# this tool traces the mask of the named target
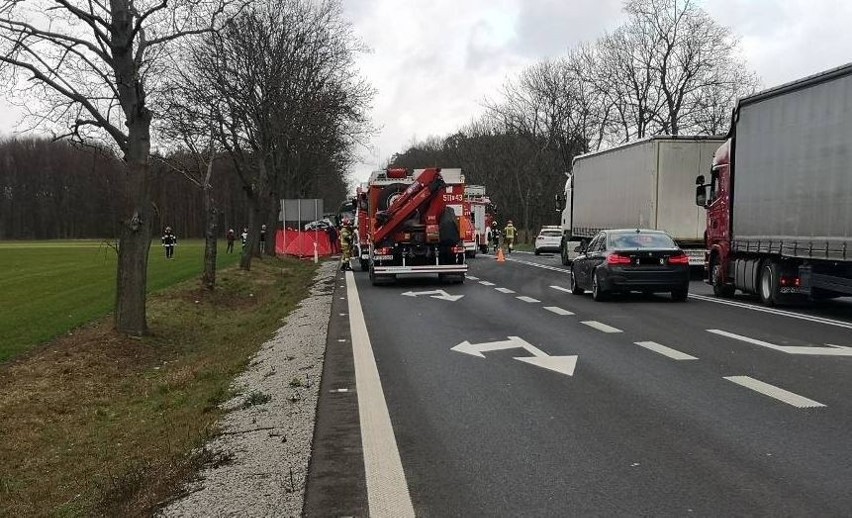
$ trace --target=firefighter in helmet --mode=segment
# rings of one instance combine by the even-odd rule
[[[494,253],[496,253],[499,247],[500,237],[500,231],[498,227],[498,223],[496,221],[492,221],[490,229],[490,239],[492,243]]]
[[[513,225],[512,221],[508,220],[506,226],[503,231],[504,242],[506,243],[507,249],[507,253],[511,253],[513,249],[514,242],[516,235],[516,229]]]
[[[341,270],[351,270],[350,260],[351,258],[351,247],[354,236],[351,222],[349,218],[344,218],[342,222],[342,227],[339,234],[340,244],[342,254],[341,263]]]

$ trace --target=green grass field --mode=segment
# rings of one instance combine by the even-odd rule
[[[39,344],[112,311],[114,306],[116,273],[116,252],[102,241],[79,241],[0,242],[0,363],[26,351]],[[165,260],[162,248],[156,241],[152,245],[149,259],[148,290],[153,292],[199,275],[203,267],[203,240],[188,240],[180,243],[172,260]],[[223,242],[219,248],[218,264],[221,269],[239,262],[239,253],[225,254]]]

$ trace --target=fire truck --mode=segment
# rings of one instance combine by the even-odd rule
[[[358,193],[358,207],[364,207],[364,232],[367,241],[360,248],[362,267],[366,266],[373,284],[386,280],[394,281],[397,275],[412,274],[438,274],[439,280],[453,280],[463,283],[468,267],[465,261],[465,250],[461,234],[459,220],[463,213],[465,182],[461,169],[442,169],[438,168],[414,169],[391,168],[372,173],[365,190]],[[364,265],[364,249],[368,250]],[[362,221],[359,217],[359,229]]]
[[[490,231],[489,227],[492,219],[491,210],[491,200],[486,194],[485,186],[477,185],[467,185],[465,189],[463,207],[464,222],[467,226],[464,236],[464,244],[467,257],[475,257],[477,252],[488,253],[488,239]]]

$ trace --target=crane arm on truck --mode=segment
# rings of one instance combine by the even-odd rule
[[[374,243],[381,243],[401,228],[404,223],[422,206],[436,195],[445,184],[438,168],[424,170],[414,183],[405,190],[401,197],[395,200],[387,210],[377,212],[375,217],[377,224],[373,237]]]

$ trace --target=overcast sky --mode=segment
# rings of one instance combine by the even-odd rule
[[[623,22],[620,0],[343,0],[345,12],[358,35],[373,51],[359,57],[360,71],[377,89],[372,118],[379,129],[369,149],[359,150],[363,160],[352,173],[359,182],[394,153],[404,150],[411,142],[433,135],[446,135],[479,115],[483,97],[494,97],[506,77],[541,59],[560,55],[580,42],[593,40]],[[769,87],[852,61],[852,0],[700,0],[701,5],[720,23],[729,27],[741,38],[744,59]],[[20,115],[3,100],[0,92],[0,132],[9,134]]]

